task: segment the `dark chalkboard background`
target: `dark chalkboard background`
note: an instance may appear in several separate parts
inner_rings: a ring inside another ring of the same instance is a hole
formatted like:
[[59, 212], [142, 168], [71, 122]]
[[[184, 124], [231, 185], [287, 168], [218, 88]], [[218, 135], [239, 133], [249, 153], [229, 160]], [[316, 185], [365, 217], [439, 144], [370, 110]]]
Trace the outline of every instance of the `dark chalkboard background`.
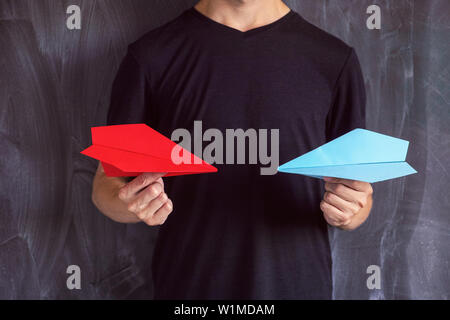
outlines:
[[[90, 127], [104, 124], [112, 81], [128, 44], [149, 30], [170, 20], [195, 3], [187, 0], [0, 0], [0, 299], [71, 299], [152, 298], [151, 251], [158, 230], [141, 225], [119, 225], [102, 216], [90, 201], [91, 183], [96, 167], [96, 162], [78, 153], [90, 144]], [[409, 177], [376, 184], [374, 209], [369, 220], [355, 232], [333, 231], [330, 236], [333, 250], [334, 298], [342, 299], [450, 298], [450, 66], [450, 2], [446, 0], [300, 0], [286, 2], [311, 22], [343, 39], [355, 48], [361, 60], [368, 93], [367, 128], [413, 141], [407, 159], [420, 173]], [[82, 9], [82, 30], [66, 29], [66, 8], [74, 3]], [[66, 267], [73, 264], [81, 266], [82, 290], [67, 290]], [[368, 30], [366, 9], [373, 3], [382, 8], [382, 30]], [[381, 269], [381, 289], [369, 290], [366, 285], [368, 265], [378, 265]]]

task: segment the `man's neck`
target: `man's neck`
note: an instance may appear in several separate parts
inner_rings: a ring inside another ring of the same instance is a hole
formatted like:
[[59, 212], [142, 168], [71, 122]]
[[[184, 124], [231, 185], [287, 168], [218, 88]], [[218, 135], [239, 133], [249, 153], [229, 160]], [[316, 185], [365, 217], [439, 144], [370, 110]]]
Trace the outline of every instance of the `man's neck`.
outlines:
[[195, 7], [198, 11], [213, 20], [217, 22], [243, 32], [269, 24], [279, 19], [288, 13], [291, 10], [280, 0], [200, 0]]

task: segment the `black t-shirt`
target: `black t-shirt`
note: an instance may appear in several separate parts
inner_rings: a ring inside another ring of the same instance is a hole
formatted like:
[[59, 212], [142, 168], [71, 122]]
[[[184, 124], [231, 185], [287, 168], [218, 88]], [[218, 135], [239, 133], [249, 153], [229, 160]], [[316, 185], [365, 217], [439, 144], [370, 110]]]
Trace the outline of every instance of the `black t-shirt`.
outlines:
[[[357, 127], [365, 127], [365, 91], [359, 63], [353, 49], [340, 40], [314, 26], [293, 11], [271, 24], [245, 32], [239, 31], [213, 21], [193, 8], [186, 11], [174, 20], [148, 33], [130, 45], [113, 85], [108, 124], [145, 123], [168, 137], [179, 127], [193, 131], [194, 121], [202, 120], [203, 132], [209, 128], [225, 129], [279, 129], [279, 158], [281, 164], [301, 155]], [[330, 250], [326, 224], [319, 206], [324, 191], [322, 180], [292, 174], [260, 175], [260, 164], [215, 164], [219, 173], [165, 178], [166, 191], [174, 204], [174, 210], [160, 230], [155, 250], [153, 268], [155, 299], [330, 299], [332, 290]]]

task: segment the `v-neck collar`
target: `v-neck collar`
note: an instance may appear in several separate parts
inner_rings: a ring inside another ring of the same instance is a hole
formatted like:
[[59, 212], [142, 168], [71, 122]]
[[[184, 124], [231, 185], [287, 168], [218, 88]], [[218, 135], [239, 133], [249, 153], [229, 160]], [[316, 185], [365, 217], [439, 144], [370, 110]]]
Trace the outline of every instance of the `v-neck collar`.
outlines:
[[259, 33], [271, 29], [276, 26], [283, 23], [291, 18], [297, 12], [291, 10], [283, 16], [275, 21], [268, 24], [245, 31], [242, 31], [237, 29], [218, 22], [210, 18], [199, 11], [195, 7], [191, 7], [188, 11], [190, 13], [200, 20], [216, 28], [226, 32], [233, 33], [239, 36], [245, 37]]

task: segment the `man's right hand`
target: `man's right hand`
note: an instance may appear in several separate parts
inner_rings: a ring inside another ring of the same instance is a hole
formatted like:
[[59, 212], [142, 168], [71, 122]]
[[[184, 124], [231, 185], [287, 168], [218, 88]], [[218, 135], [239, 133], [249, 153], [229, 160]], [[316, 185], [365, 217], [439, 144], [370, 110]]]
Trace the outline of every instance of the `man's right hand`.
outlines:
[[126, 204], [128, 211], [136, 216], [141, 221], [150, 226], [162, 225], [173, 210], [173, 204], [164, 191], [164, 183], [162, 177], [165, 173], [143, 173], [119, 189], [118, 198]]

